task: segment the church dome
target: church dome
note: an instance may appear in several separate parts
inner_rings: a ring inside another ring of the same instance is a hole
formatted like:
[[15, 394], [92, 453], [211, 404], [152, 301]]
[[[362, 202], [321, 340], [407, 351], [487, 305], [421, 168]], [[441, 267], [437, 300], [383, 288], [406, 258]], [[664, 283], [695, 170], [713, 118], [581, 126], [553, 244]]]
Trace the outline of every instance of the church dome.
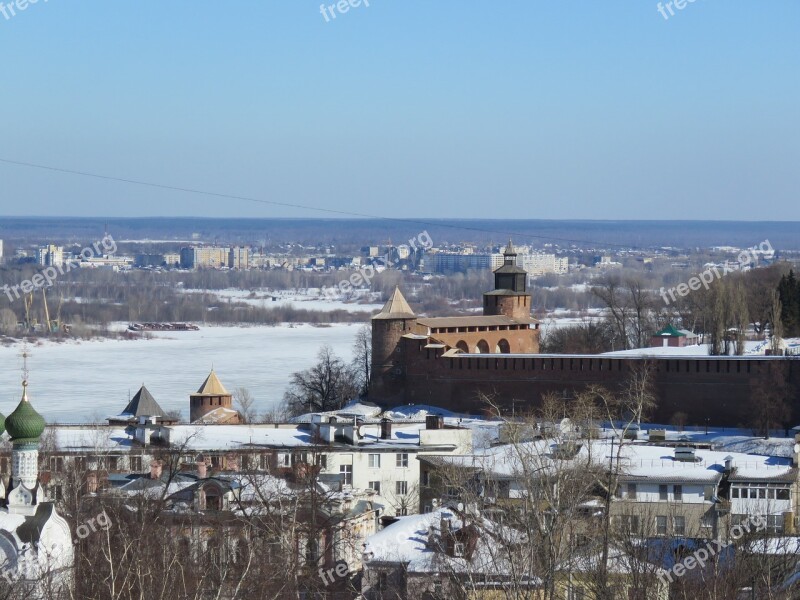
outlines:
[[27, 382], [23, 382], [23, 396], [21, 401], [17, 407], [5, 420], [5, 428], [13, 442], [37, 442], [45, 429], [45, 420], [32, 406], [28, 400], [27, 393]]

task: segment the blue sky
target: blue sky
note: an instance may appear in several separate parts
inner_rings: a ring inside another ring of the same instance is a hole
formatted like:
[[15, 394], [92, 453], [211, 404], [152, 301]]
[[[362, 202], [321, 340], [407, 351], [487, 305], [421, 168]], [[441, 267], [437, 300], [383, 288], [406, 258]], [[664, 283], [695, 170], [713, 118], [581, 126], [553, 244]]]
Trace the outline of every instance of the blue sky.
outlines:
[[[651, 0], [597, 2], [516, 0], [489, 3], [448, 0], [374, 0], [326, 23], [317, 0], [204, 1], [42, 0], [7, 20], [0, 14], [0, 158], [225, 193], [380, 216], [409, 217], [800, 220], [800, 4], [795, 0], [697, 0], [665, 21]], [[151, 189], [0, 164], [0, 215], [292, 217], [326, 215], [310, 211]]]

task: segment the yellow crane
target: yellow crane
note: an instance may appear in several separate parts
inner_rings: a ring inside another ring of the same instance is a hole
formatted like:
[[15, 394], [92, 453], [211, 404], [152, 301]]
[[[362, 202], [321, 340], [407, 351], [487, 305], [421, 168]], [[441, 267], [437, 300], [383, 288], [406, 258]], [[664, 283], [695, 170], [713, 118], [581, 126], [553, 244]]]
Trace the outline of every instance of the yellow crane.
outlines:
[[46, 295], [46, 288], [43, 287], [42, 290], [44, 311], [45, 313], [45, 321], [46, 325], [47, 333], [55, 333], [59, 332], [60, 326], [60, 312], [61, 308], [60, 304], [58, 311], [59, 315], [56, 320], [51, 320]]
[[31, 311], [33, 303], [33, 292], [32, 292], [24, 297], [25, 313], [25, 329], [30, 332], [34, 330], [36, 326], [36, 322], [31, 318]]

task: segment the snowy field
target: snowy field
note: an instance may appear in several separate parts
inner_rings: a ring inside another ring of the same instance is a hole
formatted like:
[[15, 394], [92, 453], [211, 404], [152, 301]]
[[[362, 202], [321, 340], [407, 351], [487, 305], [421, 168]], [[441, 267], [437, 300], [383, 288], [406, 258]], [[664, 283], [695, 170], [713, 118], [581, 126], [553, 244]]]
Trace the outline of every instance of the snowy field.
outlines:
[[[231, 289], [210, 291], [191, 289], [182, 290], [186, 293], [203, 293], [212, 294], [224, 301], [234, 301], [264, 308], [276, 308], [286, 306], [292, 306], [296, 309], [330, 312], [336, 310], [342, 310], [350, 312], [362, 312], [370, 314], [381, 309], [384, 303], [377, 303], [374, 295], [367, 294], [365, 290], [357, 290], [349, 299], [340, 294], [325, 295], [318, 288], [311, 288], [306, 290], [256, 290], [252, 292], [248, 290]], [[360, 303], [363, 298], [367, 303]]]
[[[327, 327], [305, 325], [266, 327], [202, 327], [199, 332], [153, 333], [154, 339], [128, 340], [102, 340], [85, 342], [45, 343], [30, 348], [30, 398], [36, 409], [50, 422], [85, 422], [121, 412], [132, 394], [144, 383], [165, 411], [179, 409], [188, 418], [189, 394], [198, 389], [213, 366], [229, 393], [237, 387], [247, 387], [256, 399], [258, 412], [264, 412], [280, 401], [293, 372], [310, 367], [315, 361], [318, 350], [324, 344], [330, 345], [338, 356], [348, 361], [352, 358], [352, 345], [360, 324], [340, 324]], [[0, 412], [7, 416], [16, 406], [21, 396], [21, 344], [0, 348]]]

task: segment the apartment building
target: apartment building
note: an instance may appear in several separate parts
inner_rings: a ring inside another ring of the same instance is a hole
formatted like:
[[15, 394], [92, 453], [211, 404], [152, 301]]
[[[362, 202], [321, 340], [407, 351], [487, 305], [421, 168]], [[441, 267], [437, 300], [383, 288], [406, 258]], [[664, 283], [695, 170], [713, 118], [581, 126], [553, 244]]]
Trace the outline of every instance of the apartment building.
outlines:
[[[385, 506], [385, 515], [399, 515], [415, 513], [419, 505], [420, 455], [432, 454], [441, 455], [470, 453], [472, 449], [472, 431], [444, 421], [441, 417], [430, 417], [427, 421], [341, 418], [333, 415], [315, 415], [311, 423], [289, 424], [216, 425], [171, 425], [157, 422], [157, 418], [141, 415], [136, 425], [54, 426], [48, 428], [55, 443], [44, 459], [48, 490], [55, 499], [60, 497], [65, 479], [76, 471], [95, 474], [101, 488], [123, 474], [147, 472], [152, 462], [165, 453], [178, 452], [181, 468], [194, 469], [199, 455], [203, 456], [212, 472], [262, 472], [289, 478], [302, 469], [317, 468], [320, 477], [331, 485], [350, 490], [374, 490]], [[0, 454], [0, 473], [10, 472], [9, 456]]]

